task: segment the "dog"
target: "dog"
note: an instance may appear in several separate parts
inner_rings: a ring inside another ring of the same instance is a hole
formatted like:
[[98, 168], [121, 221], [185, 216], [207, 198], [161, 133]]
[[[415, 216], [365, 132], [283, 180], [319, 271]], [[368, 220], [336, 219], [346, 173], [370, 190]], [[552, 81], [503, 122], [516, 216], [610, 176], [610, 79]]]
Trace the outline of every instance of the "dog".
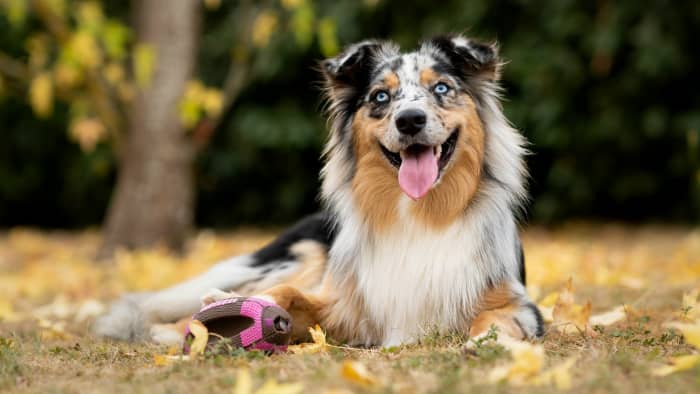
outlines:
[[369, 40], [350, 45], [339, 55], [321, 62], [330, 132], [323, 156], [321, 200], [323, 211], [303, 219], [259, 251], [220, 262], [196, 278], [161, 291], [126, 296], [112, 306], [110, 313], [97, 321], [96, 330], [102, 336], [131, 340], [182, 341], [182, 326], [168, 324], [198, 311], [202, 295], [204, 303], [238, 294], [255, 295], [275, 303], [289, 312], [293, 319], [292, 341], [307, 341], [307, 327], [319, 324], [334, 340], [354, 346], [391, 346], [416, 342], [428, 332], [468, 334], [471, 338], [485, 335], [493, 327], [512, 337], [529, 340], [543, 335], [542, 315], [526, 293], [524, 255], [518, 232], [518, 222], [526, 196], [525, 139], [509, 123], [501, 110], [499, 80], [502, 65], [496, 44], [482, 42], [459, 35], [447, 35], [425, 40], [412, 52], [403, 52], [391, 41]]

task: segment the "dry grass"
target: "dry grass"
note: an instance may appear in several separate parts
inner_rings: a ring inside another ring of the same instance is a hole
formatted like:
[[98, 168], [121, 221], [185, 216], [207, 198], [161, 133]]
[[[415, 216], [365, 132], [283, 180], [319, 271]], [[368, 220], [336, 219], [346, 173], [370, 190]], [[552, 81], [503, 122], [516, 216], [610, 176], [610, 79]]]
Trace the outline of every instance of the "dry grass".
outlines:
[[[239, 231], [229, 234], [201, 233], [191, 241], [188, 254], [178, 258], [162, 250], [120, 254], [112, 266], [98, 266], [90, 259], [100, 238], [93, 232], [71, 233], [44, 233], [26, 230], [13, 230], [0, 235], [0, 319], [0, 380], [0, 392], [233, 392], [239, 369], [250, 368], [255, 388], [270, 379], [303, 383], [304, 392], [507, 392], [549, 392], [557, 389], [552, 385], [515, 387], [502, 383], [489, 383], [486, 377], [496, 367], [509, 362], [510, 352], [488, 341], [467, 351], [464, 337], [429, 336], [420, 344], [388, 349], [348, 349], [331, 347], [324, 353], [268, 356], [255, 352], [238, 352], [225, 356], [211, 356], [193, 361], [157, 366], [153, 358], [169, 350], [155, 345], [106, 342], [89, 336], [90, 321], [102, 304], [123, 291], [155, 288], [170, 284], [201, 270], [217, 259], [254, 249], [273, 237], [271, 232]], [[615, 325], [596, 328], [593, 334], [564, 334], [550, 326], [541, 344], [545, 350], [545, 369], [573, 356], [578, 358], [571, 372], [572, 392], [673, 393], [700, 392], [700, 366], [664, 377], [651, 376], [650, 371], [664, 364], [668, 357], [699, 352], [663, 324], [682, 317], [681, 295], [700, 284], [700, 233], [685, 228], [651, 226], [631, 227], [611, 225], [574, 224], [556, 229], [532, 228], [524, 233], [530, 289], [537, 300], [560, 287], [572, 276], [578, 301], [591, 300], [594, 314], [622, 304], [630, 305], [628, 317]], [[374, 381], [366, 387], [343, 377], [340, 366], [348, 359], [357, 360], [366, 366]]]

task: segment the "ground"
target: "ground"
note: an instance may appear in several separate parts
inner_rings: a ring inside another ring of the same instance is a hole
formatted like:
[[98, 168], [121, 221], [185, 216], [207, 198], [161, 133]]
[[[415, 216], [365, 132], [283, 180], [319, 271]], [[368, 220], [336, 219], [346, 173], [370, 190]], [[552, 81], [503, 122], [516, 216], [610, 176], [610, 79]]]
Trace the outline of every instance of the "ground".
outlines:
[[[187, 360], [177, 360], [177, 350], [149, 344], [113, 343], [90, 336], [90, 324], [112, 298], [123, 292], [159, 288], [201, 271], [220, 258], [253, 250], [273, 237], [276, 231], [241, 230], [225, 233], [202, 231], [190, 240], [185, 256], [177, 257], [163, 249], [119, 253], [111, 265], [92, 261], [99, 243], [98, 232], [44, 232], [18, 228], [0, 233], [0, 392], [227, 392], [232, 393], [359, 392], [547, 392], [560, 390], [573, 392], [670, 393], [700, 392], [700, 364], [696, 362], [698, 350], [686, 332], [668, 326], [672, 322], [694, 323], [700, 316], [697, 294], [692, 292], [700, 283], [700, 231], [689, 228], [652, 225], [634, 226], [594, 223], [577, 223], [553, 228], [533, 227], [523, 230], [529, 291], [551, 320], [544, 338], [529, 344], [499, 344], [492, 340], [474, 342], [460, 336], [429, 335], [419, 344], [386, 349], [352, 349], [319, 340], [317, 346], [298, 349], [296, 353], [270, 356], [255, 352], [235, 351], [228, 355], [206, 355]], [[660, 376], [671, 357], [688, 355], [689, 369]], [[590, 317], [587, 301], [593, 307]]]

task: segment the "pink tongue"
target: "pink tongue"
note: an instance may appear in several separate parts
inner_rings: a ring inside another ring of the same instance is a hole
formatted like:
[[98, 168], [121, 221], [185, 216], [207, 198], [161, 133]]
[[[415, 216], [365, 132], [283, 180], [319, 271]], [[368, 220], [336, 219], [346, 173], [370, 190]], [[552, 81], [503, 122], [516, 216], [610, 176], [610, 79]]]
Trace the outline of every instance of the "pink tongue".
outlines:
[[403, 156], [398, 178], [400, 186], [405, 193], [410, 197], [415, 200], [422, 198], [430, 189], [436, 181], [438, 173], [438, 161], [433, 148], [426, 148], [418, 152], [407, 152]]

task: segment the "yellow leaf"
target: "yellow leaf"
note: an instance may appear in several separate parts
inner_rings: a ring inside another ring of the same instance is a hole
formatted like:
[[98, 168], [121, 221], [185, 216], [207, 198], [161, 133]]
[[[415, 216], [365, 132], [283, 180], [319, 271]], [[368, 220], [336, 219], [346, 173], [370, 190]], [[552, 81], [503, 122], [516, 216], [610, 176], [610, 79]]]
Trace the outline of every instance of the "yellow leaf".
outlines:
[[202, 98], [202, 105], [206, 113], [210, 117], [215, 117], [219, 116], [222, 110], [223, 106], [223, 98], [222, 94], [219, 90], [215, 89], [206, 89]]
[[77, 16], [78, 23], [81, 27], [86, 28], [92, 32], [97, 32], [101, 27], [104, 21], [104, 17], [101, 6], [97, 1], [86, 1], [80, 3], [78, 7]]
[[551, 292], [541, 300], [539, 301], [539, 305], [547, 307], [553, 307], [557, 302], [559, 298], [559, 292]]
[[189, 328], [194, 338], [190, 346], [190, 355], [195, 356], [203, 354], [206, 348], [208, 341], [208, 330], [200, 321], [196, 320], [192, 320], [189, 324]]
[[357, 361], [347, 360], [343, 362], [341, 369], [341, 376], [346, 380], [350, 382], [366, 388], [378, 385], [378, 379], [369, 372], [365, 365]]
[[328, 346], [326, 339], [325, 333], [321, 329], [319, 325], [317, 325], [313, 328], [309, 327], [309, 331], [312, 337], [313, 343], [303, 343], [299, 345], [292, 345], [288, 347], [289, 351], [295, 354], [311, 354], [326, 351]]
[[81, 65], [92, 70], [102, 64], [102, 54], [97, 42], [92, 34], [86, 30], [78, 30], [78, 31], [72, 35], [69, 44], [69, 48], [73, 53], [77, 62]]
[[278, 23], [278, 18], [275, 12], [270, 10], [264, 10], [258, 14], [254, 21], [252, 28], [251, 37], [252, 43], [257, 47], [265, 47], [268, 43], [271, 36], [274, 32]]
[[233, 390], [233, 394], [251, 394], [253, 387], [252, 380], [249, 369], [240, 369], [237, 375], [236, 384]]
[[60, 90], [69, 90], [78, 85], [82, 81], [83, 75], [80, 67], [68, 62], [58, 62], [54, 67], [53, 74], [57, 88]]
[[42, 72], [35, 77], [30, 83], [29, 92], [30, 103], [36, 115], [42, 118], [49, 116], [52, 112], [53, 108], [53, 83], [48, 72]]
[[103, 73], [105, 77], [112, 85], [116, 86], [124, 80], [124, 69], [120, 63], [111, 62], [104, 68]]
[[532, 380], [532, 384], [537, 385], [543, 385], [554, 384], [557, 389], [562, 390], [568, 390], [572, 387], [571, 369], [576, 361], [576, 356], [568, 359], [556, 366], [551, 368], [548, 370], [543, 372]]
[[511, 345], [511, 351], [513, 362], [509, 374], [509, 379], [517, 381], [522, 379], [523, 380], [535, 375], [540, 371], [544, 362], [544, 348], [539, 345], [535, 345], [525, 342], [521, 342], [515, 346]]
[[26, 20], [28, 3], [27, 0], [6, 0], [1, 3], [4, 7], [6, 11], [8, 20], [13, 28], [17, 28], [22, 26]]
[[670, 359], [671, 365], [664, 366], [651, 371], [651, 374], [655, 376], [665, 376], [677, 372], [690, 369], [692, 368], [700, 362], [700, 354], [695, 355], [686, 355], [682, 356], [674, 357]]
[[589, 330], [588, 322], [591, 311], [591, 304], [589, 301], [584, 305], [579, 305], [575, 303], [572, 281], [570, 278], [567, 285], [560, 293], [557, 301], [552, 312], [553, 322], [556, 327], [559, 331], [567, 333], [588, 332]]
[[156, 50], [152, 45], [144, 43], [139, 43], [134, 47], [133, 60], [133, 66], [135, 77], [137, 84], [140, 88], [145, 88], [150, 85], [156, 65]]
[[42, 340], [63, 340], [70, 339], [74, 337], [65, 330], [65, 321], [57, 322], [52, 322], [48, 320], [40, 319], [39, 322], [39, 327], [42, 329], [40, 333]]
[[295, 36], [297, 43], [300, 47], [305, 48], [309, 46], [313, 40], [314, 26], [314, 21], [315, 17], [313, 7], [308, 4], [302, 4], [293, 11], [291, 22], [291, 29]]
[[510, 337], [503, 338], [499, 335], [499, 343], [511, 352], [512, 358], [512, 362], [506, 365], [497, 367], [491, 370], [488, 379], [491, 382], [497, 382], [505, 380], [514, 385], [524, 385], [539, 373], [544, 362], [544, 348], [540, 345], [534, 345], [530, 343], [510, 338]]
[[693, 324], [675, 323], [671, 323], [667, 324], [667, 326], [675, 328], [681, 332], [686, 342], [698, 349], [700, 349], [700, 321], [697, 321]]
[[20, 315], [14, 311], [12, 304], [6, 298], [0, 298], [0, 321], [11, 322], [17, 321], [21, 319]]
[[336, 55], [339, 51], [339, 47], [336, 30], [337, 30], [335, 21], [332, 18], [326, 17], [319, 22], [318, 29], [319, 44], [322, 54], [327, 57]]
[[155, 366], [166, 366], [171, 364], [174, 362], [185, 361], [189, 361], [191, 360], [190, 356], [186, 355], [175, 355], [167, 354], [165, 355], [154, 355], [153, 361]]
[[128, 27], [119, 22], [110, 19], [104, 26], [102, 30], [101, 37], [106, 52], [110, 59], [119, 60], [123, 59], [127, 53], [127, 44], [131, 37], [131, 32]]
[[683, 318], [692, 321], [700, 319], [700, 302], [699, 298], [700, 294], [700, 288], [698, 288], [683, 294], [682, 304]]
[[254, 394], [300, 394], [303, 390], [303, 385], [300, 383], [282, 384], [278, 383], [274, 380], [267, 380]]
[[626, 318], [626, 310], [625, 306], [619, 306], [609, 311], [591, 316], [590, 316], [589, 320], [589, 324], [592, 325], [608, 326], [618, 322]]
[[316, 344], [323, 346], [327, 346], [326, 337], [325, 333], [321, 330], [320, 326], [318, 324], [313, 328], [309, 328], [309, 331], [314, 342]]
[[77, 141], [81, 148], [85, 152], [89, 152], [93, 151], [99, 141], [100, 142], [105, 137], [106, 133], [105, 127], [99, 119], [95, 118], [81, 118], [71, 122], [70, 131], [70, 135], [73, 140]]
[[169, 364], [170, 362], [170, 360], [164, 355], [154, 355], [153, 359], [154, 365], [159, 366], [165, 366]]

